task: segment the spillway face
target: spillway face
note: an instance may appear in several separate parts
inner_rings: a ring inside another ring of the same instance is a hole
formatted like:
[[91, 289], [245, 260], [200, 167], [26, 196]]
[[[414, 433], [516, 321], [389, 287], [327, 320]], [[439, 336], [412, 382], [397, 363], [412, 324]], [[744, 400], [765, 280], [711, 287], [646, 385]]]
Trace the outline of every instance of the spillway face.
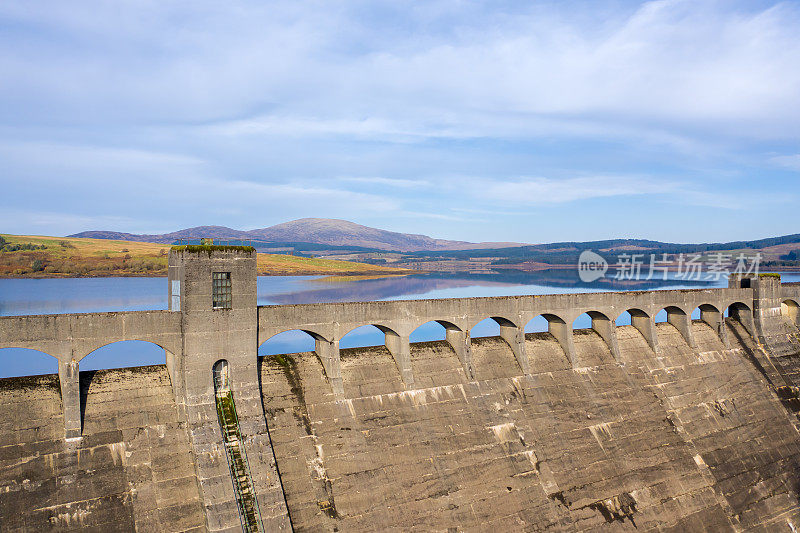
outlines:
[[229, 385], [227, 361], [221, 360], [213, 366], [216, 408], [232, 482], [243, 531], [255, 533], [263, 531], [263, 527], [257, 501], [253, 488], [252, 478], [241, 433], [233, 395]]
[[[263, 410], [270, 437], [260, 449], [246, 436], [249, 465], [231, 387], [226, 379], [215, 379], [213, 390], [223, 443], [215, 436], [212, 458], [224, 473], [203, 485], [196, 474], [196, 456], [164, 366], [81, 373], [81, 394], [84, 402], [83, 439], [66, 442], [57, 376], [0, 379], [0, 498], [0, 531], [149, 531], [262, 530], [256, 494], [266, 521], [271, 516], [259, 484], [274, 452], [276, 476], [294, 531], [527, 531], [548, 529], [558, 531], [791, 531], [800, 529], [800, 421], [797, 416], [800, 355], [797, 327], [787, 322], [775, 325], [759, 343], [735, 320], [727, 319], [723, 337], [704, 322], [692, 321], [693, 349], [673, 324], [656, 324], [657, 353], [634, 326], [617, 327], [619, 359], [615, 359], [603, 339], [591, 329], [574, 331], [575, 361], [568, 361], [558, 341], [548, 333], [527, 334], [524, 343], [532, 372], [523, 374], [507, 342], [497, 337], [473, 339], [474, 379], [466, 376], [461, 361], [445, 341], [411, 344], [414, 388], [406, 388], [394, 359], [384, 346], [341, 350], [342, 396], [336, 396], [315, 353], [265, 357], [259, 361]], [[226, 503], [242, 519], [220, 527], [207, 523], [201, 494], [225, 483]]]
[[81, 373], [81, 394], [85, 407], [82, 439], [65, 442], [58, 376], [0, 379], [0, 408], [4, 414], [0, 419], [0, 531], [156, 531], [163, 532], [202, 531], [206, 525], [185, 423], [178, 414], [166, 366], [156, 366]]
[[732, 348], [725, 347], [716, 330], [697, 320], [690, 325], [698, 347], [692, 349], [672, 324], [656, 324], [659, 349], [655, 353], [635, 327], [617, 327], [621, 361], [614, 360], [605, 342], [592, 330], [575, 331], [575, 365], [567, 360], [558, 342], [549, 333], [526, 335], [525, 346], [533, 372], [523, 375], [508, 345], [500, 338], [473, 339], [474, 381], [465, 376], [461, 362], [446, 342], [414, 343], [410, 349], [416, 388], [406, 390], [395, 362], [385, 347], [341, 350], [344, 399], [336, 399], [314, 352], [265, 358], [261, 366], [264, 406], [290, 515], [295, 531], [458, 530], [552, 530], [791, 531], [799, 527], [800, 437], [793, 416], [746, 353], [754, 347], [738, 341], [731, 330]]

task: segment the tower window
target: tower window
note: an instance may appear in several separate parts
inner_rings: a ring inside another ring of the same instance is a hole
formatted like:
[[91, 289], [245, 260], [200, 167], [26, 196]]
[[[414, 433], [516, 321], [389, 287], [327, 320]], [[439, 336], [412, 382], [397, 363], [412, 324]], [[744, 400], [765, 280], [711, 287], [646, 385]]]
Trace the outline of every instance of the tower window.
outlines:
[[213, 308], [218, 309], [232, 309], [232, 287], [231, 283], [230, 272], [214, 272], [212, 275], [212, 292]]
[[170, 294], [171, 298], [170, 303], [170, 311], [180, 311], [180, 280], [171, 280], [171, 290]]

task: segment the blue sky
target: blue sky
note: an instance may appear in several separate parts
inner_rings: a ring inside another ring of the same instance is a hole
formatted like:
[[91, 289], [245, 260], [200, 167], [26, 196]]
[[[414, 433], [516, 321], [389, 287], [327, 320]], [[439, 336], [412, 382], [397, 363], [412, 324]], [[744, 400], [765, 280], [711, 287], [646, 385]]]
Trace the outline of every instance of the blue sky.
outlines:
[[719, 1], [581, 2], [338, 2], [3, 1], [0, 12], [0, 232], [62, 235], [92, 229], [153, 233], [212, 223], [248, 230], [302, 217], [342, 218], [377, 227], [453, 239], [537, 242], [632, 237], [688, 242], [733, 240], [800, 232], [797, 209], [800, 162], [800, 2]]

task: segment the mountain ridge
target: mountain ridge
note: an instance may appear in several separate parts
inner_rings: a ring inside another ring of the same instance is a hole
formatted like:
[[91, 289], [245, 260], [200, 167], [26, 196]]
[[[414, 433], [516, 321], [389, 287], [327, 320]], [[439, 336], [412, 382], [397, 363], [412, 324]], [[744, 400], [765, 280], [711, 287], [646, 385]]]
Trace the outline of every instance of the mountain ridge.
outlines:
[[137, 234], [109, 231], [83, 231], [67, 237], [127, 240], [142, 242], [169, 243], [179, 239], [197, 239], [205, 237], [223, 239], [248, 239], [266, 242], [301, 242], [337, 246], [350, 246], [400, 252], [457, 250], [524, 246], [526, 244], [511, 242], [489, 242], [477, 243], [433, 238], [425, 235], [395, 232], [362, 225], [341, 219], [303, 218], [264, 228], [245, 231], [222, 226], [199, 226], [162, 234]]
[[162, 234], [137, 234], [108, 231], [86, 231], [67, 236], [75, 237], [122, 240], [168, 244], [180, 239], [196, 239], [207, 237], [222, 239], [247, 239], [259, 242], [288, 244], [295, 243], [307, 243], [338, 248], [346, 247], [417, 254], [428, 252], [439, 252], [451, 255], [461, 255], [470, 251], [476, 251], [477, 256], [502, 255], [520, 256], [531, 250], [556, 255], [560, 253], [591, 249], [603, 251], [636, 251], [657, 249], [666, 247], [684, 252], [771, 247], [800, 243], [800, 234], [795, 234], [745, 241], [705, 243], [671, 243], [646, 239], [621, 238], [590, 241], [569, 241], [534, 244], [510, 242], [489, 242], [473, 243], [465, 241], [438, 239], [424, 235], [394, 232], [370, 227], [339, 219], [303, 218], [260, 229], [248, 230], [238, 230], [223, 226], [199, 226]]

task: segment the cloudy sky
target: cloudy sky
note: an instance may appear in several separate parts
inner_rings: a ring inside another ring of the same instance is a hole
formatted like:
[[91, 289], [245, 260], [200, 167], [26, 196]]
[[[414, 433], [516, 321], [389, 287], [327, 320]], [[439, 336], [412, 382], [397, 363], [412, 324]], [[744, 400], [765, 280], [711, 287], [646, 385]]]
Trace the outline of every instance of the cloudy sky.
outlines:
[[302, 217], [342, 218], [382, 228], [456, 239], [538, 242], [633, 237], [692, 242], [753, 238], [800, 232], [798, 205], [800, 170], [800, 2], [673, 0], [646, 2], [604, 1], [501, 2], [429, 1], [416, 3], [375, 1], [268, 2], [3, 0], [0, 4], [0, 232], [62, 235], [92, 229], [153, 233], [212, 223], [248, 230]]

